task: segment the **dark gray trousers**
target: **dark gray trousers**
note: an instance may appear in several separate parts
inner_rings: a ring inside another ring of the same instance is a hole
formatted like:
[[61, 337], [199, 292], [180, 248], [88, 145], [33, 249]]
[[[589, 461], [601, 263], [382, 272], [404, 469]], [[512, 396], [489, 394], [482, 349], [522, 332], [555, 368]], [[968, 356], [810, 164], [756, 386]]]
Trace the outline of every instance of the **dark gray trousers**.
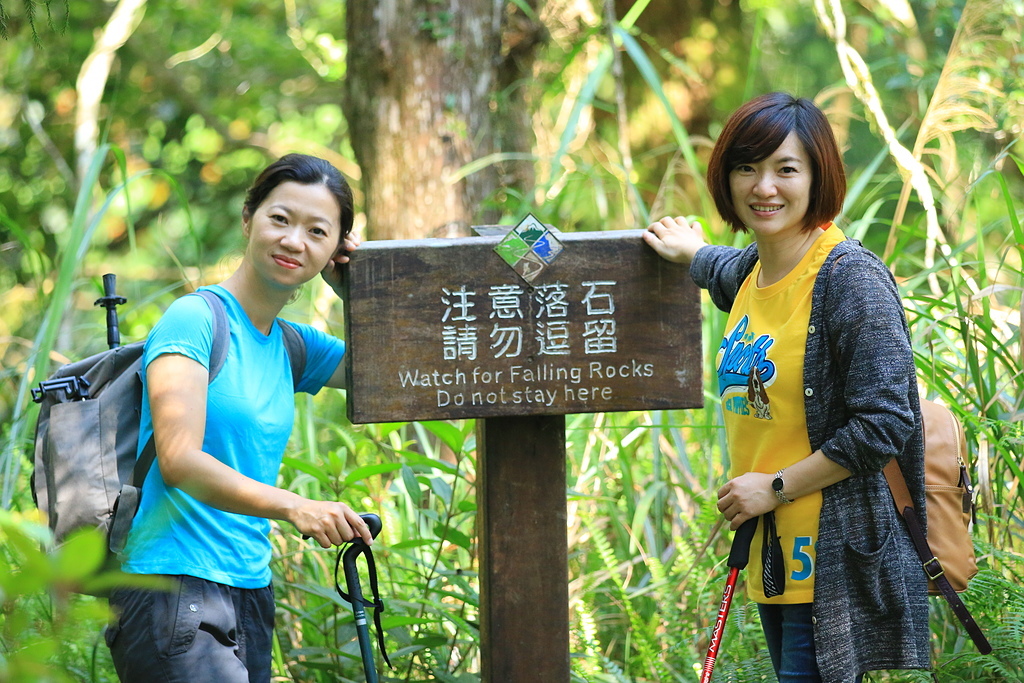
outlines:
[[172, 591], [158, 591], [129, 588], [116, 589], [110, 596], [110, 604], [118, 618], [107, 629], [105, 638], [121, 683], [269, 683], [274, 619], [274, 599], [272, 586], [258, 589], [240, 589], [189, 576], [174, 576]]

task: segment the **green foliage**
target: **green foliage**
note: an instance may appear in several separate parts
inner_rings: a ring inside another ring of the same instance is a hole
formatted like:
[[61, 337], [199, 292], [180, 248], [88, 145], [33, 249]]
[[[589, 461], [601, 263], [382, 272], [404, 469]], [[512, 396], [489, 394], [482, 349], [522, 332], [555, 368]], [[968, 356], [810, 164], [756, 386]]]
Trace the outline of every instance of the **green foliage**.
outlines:
[[[321, 153], [357, 179], [336, 88], [344, 74], [343, 3], [153, 3], [114, 65], [100, 150], [76, 177], [73, 138], [74, 79], [110, 9], [108, 3], [68, 0], [69, 31], [42, 50], [27, 31], [12, 30], [0, 51], [5, 67], [0, 84], [0, 441], [4, 507], [23, 512], [0, 512], [0, 680], [115, 680], [99, 630], [108, 615], [102, 602], [67, 592], [72, 583], [96, 579], [97, 542], [86, 534], [61, 550], [50, 547], [45, 528], [27, 518], [32, 410], [26, 390], [67, 356], [81, 357], [102, 349], [102, 317], [92, 308], [102, 272], [115, 271], [130, 302], [121, 312], [125, 339], [142, 338], [168, 302], [188, 285], [218, 278], [241, 243], [237, 219], [244, 187], [269, 157], [291, 148]], [[729, 111], [752, 93], [778, 87], [819, 98], [844, 142], [851, 185], [843, 215], [848, 233], [883, 254], [903, 182], [884, 142], [843, 87], [834, 47], [812, 20], [808, 4], [753, 0], [682, 13], [674, 3], [636, 3], [609, 33], [592, 14], [548, 16], [552, 37], [530, 86], [538, 137], [535, 158], [539, 186], [527, 198], [504, 194], [492, 201], [510, 217], [530, 211], [563, 229], [635, 228], [632, 205], [644, 216], [701, 213], [709, 239], [722, 245], [741, 242], [716, 217], [702, 179], [708, 149]], [[904, 293], [923, 393], [952, 405], [966, 425], [981, 514], [975, 532], [982, 571], [964, 597], [997, 649], [981, 657], [941, 601], [933, 602], [932, 637], [939, 681], [994, 681], [1024, 679], [1024, 551], [1020, 454], [1024, 445], [1024, 373], [1020, 326], [1024, 272], [1021, 150], [1006, 146], [1020, 133], [1021, 58], [1010, 49], [1019, 25], [1005, 21], [1005, 42], [976, 69], [1007, 97], [993, 101], [996, 132], [952, 135], [936, 158], [959, 161], [960, 175], [934, 174], [949, 252], [930, 255], [922, 208], [912, 202], [894, 230], [891, 264]], [[713, 503], [729, 468], [717, 398], [709, 393], [704, 410], [567, 416], [572, 668], [576, 682], [696, 681], [722, 590], [729, 539]], [[295, 431], [280, 484], [305, 496], [332, 498], [381, 515], [385, 526], [375, 549], [386, 611], [384, 623], [394, 670], [385, 680], [477, 681], [479, 653], [474, 434], [472, 422], [349, 425], [343, 394], [326, 392], [298, 401]], [[351, 609], [334, 591], [334, 555], [282, 527], [273, 536], [278, 611], [274, 674], [300, 681], [361, 681]], [[948, 0], [914, 2], [914, 28], [846, 2], [852, 27], [892, 121], [918, 125], [941, 74], [963, 4]], [[773, 680], [755, 610], [739, 588], [716, 669], [716, 682]], [[622, 49], [635, 171], [628, 176], [616, 141], [611, 50]], [[339, 308], [316, 284], [285, 315], [341, 330]], [[424, 35], [441, 41], [453, 19], [434, 1], [424, 3]], [[721, 339], [725, 318], [705, 302], [703, 337]], [[873, 683], [932, 680], [925, 672], [869, 675]]]
[[1004, 553], [1003, 564], [1010, 570], [1005, 574], [984, 568], [972, 581], [970, 588], [962, 597], [973, 614], [982, 616], [978, 621], [994, 648], [994, 654], [990, 656], [980, 655], [956, 627], [959, 623], [941, 598], [933, 598], [932, 632], [943, 645], [938, 653], [936, 670], [941, 680], [958, 683], [962, 681], [1008, 681], [1024, 679], [1024, 648], [1020, 647], [1024, 639], [1024, 590], [1020, 584], [1021, 557], [1006, 558]]
[[[37, 5], [42, 5], [44, 8], [48, 27], [53, 30], [62, 32], [67, 29], [66, 16], [68, 12], [68, 0], [63, 0], [59, 3], [52, 0], [24, 0], [20, 3], [23, 16], [11, 13], [10, 6], [11, 2], [9, 0], [6, 8], [0, 1], [0, 39], [8, 40], [12, 32], [17, 33], [21, 27], [23, 20], [27, 25], [36, 44], [40, 43], [36, 21]], [[54, 15], [62, 12], [65, 16], [65, 22], [58, 25], [58, 17]], [[54, 6], [60, 4], [59, 8]]]
[[[429, 423], [374, 425], [358, 430], [320, 422], [322, 418], [300, 408], [303, 423], [309, 421], [311, 437], [288, 462], [294, 467], [285, 474], [285, 485], [306, 496], [344, 499], [356, 508], [380, 513], [384, 527], [375, 550], [382, 595], [388, 607], [382, 623], [389, 636], [389, 654], [402, 680], [460, 680], [474, 660], [478, 646], [475, 519], [472, 423]], [[287, 533], [275, 537], [278, 548], [274, 565], [280, 613], [277, 635], [287, 671], [299, 681], [359, 680], [361, 668], [350, 606], [334, 593], [334, 551], [323, 551]], [[338, 443], [337, 449], [323, 450], [324, 442]], [[338, 415], [344, 408], [335, 404]]]
[[[109, 657], [105, 650], [98, 652], [97, 645], [101, 645], [102, 629], [109, 617], [106, 602], [68, 592], [89, 585], [95, 588], [111, 579], [101, 570], [105, 554], [104, 540], [99, 533], [88, 530], [74, 535], [61, 548], [53, 548], [48, 528], [27, 517], [0, 510], [0, 655], [0, 680], [21, 683], [83, 680], [89, 671], [109, 667]], [[90, 680], [112, 680], [108, 675], [98, 678], [94, 674]]]

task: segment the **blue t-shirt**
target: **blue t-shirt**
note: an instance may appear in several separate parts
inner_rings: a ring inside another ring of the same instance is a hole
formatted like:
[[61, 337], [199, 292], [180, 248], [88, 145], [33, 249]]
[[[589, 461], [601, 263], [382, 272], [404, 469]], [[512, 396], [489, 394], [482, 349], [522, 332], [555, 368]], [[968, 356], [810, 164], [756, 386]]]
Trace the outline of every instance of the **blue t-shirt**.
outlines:
[[[207, 287], [224, 300], [231, 336], [225, 364], [208, 388], [205, 432], [203, 450], [239, 472], [264, 484], [275, 485], [294, 419], [294, 395], [292, 373], [279, 322], [275, 321], [268, 336], [256, 329], [234, 296], [220, 286]], [[123, 571], [140, 574], [185, 574], [240, 588], [261, 588], [271, 582], [269, 520], [219, 510], [196, 500], [179, 489], [166, 486], [157, 466], [152, 467], [143, 485], [139, 510], [131, 528], [124, 556]], [[146, 340], [142, 368], [162, 354], [181, 354], [208, 367], [212, 344], [212, 311], [202, 297], [185, 296], [172, 303]], [[295, 324], [306, 344], [306, 366], [297, 390], [316, 394], [335, 371], [345, 351], [344, 342], [307, 325]], [[153, 433], [145, 371], [139, 441], [140, 451]]]

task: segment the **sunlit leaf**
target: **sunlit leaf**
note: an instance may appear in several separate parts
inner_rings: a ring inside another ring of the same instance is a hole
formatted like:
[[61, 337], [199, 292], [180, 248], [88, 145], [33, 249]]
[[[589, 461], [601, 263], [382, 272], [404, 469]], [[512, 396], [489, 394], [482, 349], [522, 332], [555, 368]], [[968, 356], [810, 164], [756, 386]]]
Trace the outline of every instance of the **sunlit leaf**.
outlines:
[[379, 464], [366, 465], [352, 470], [345, 478], [345, 486], [373, 476], [398, 470], [404, 467], [399, 463], [377, 463]]
[[464, 435], [459, 429], [449, 422], [439, 421], [426, 421], [421, 423], [422, 425], [440, 439], [456, 454], [461, 452], [463, 447]]
[[[308, 461], [292, 457], [286, 456], [283, 459], [283, 464], [287, 467], [306, 473], [326, 486], [331, 486], [332, 483], [330, 477], [320, 468]], [[345, 483], [350, 483], [347, 479]]]
[[401, 474], [405, 487], [407, 493], [414, 506], [420, 506], [422, 502], [422, 494], [419, 481], [412, 469], [407, 466], [401, 465]]
[[107, 554], [106, 539], [104, 535], [96, 529], [80, 529], [67, 537], [61, 547], [57, 550], [53, 559], [57, 580], [72, 581], [79, 580], [87, 577], [99, 570]]
[[434, 533], [438, 538], [442, 538], [459, 546], [467, 550], [471, 550], [472, 542], [469, 536], [452, 527], [446, 527], [442, 525], [438, 525], [434, 527]]

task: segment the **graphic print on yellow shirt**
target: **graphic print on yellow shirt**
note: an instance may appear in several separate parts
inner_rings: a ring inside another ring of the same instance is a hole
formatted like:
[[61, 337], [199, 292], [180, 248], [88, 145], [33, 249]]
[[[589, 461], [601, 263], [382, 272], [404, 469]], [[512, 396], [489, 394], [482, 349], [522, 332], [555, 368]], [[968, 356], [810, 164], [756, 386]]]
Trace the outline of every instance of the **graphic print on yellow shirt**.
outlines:
[[[789, 274], [766, 288], [756, 286], [761, 270], [759, 262], [741, 286], [732, 308], [716, 361], [730, 461], [730, 479], [750, 471], [773, 474], [807, 457], [811, 452], [807, 431], [804, 401], [803, 364], [809, 325], [812, 292], [815, 278], [829, 251], [845, 237], [837, 227], [831, 224]], [[795, 604], [813, 601], [815, 551], [821, 503], [820, 491], [775, 508], [776, 522], [786, 568], [784, 594], [766, 599], [762, 578], [762, 527], [757, 528], [751, 547], [746, 583], [749, 599], [762, 603]]]

